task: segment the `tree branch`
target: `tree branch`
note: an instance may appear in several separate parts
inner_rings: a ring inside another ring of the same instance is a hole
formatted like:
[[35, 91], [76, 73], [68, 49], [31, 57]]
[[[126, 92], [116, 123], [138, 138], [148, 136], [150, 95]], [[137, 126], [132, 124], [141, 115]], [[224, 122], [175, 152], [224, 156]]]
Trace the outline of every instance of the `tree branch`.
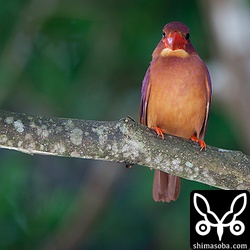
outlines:
[[0, 111], [0, 148], [12, 149], [26, 153], [92, 159], [97, 159], [101, 160], [143, 165], [188, 179], [204, 183], [213, 186], [225, 189], [244, 189], [250, 191], [250, 156], [244, 155], [242, 152], [222, 149], [208, 146], [205, 151], [199, 151], [199, 145], [184, 139], [168, 135], [165, 136], [165, 140], [156, 137], [155, 133], [146, 127], [137, 123], [130, 118], [125, 118], [118, 121], [89, 121], [73, 119], [55, 118], [50, 118], [39, 116], [33, 116], [5, 111]]

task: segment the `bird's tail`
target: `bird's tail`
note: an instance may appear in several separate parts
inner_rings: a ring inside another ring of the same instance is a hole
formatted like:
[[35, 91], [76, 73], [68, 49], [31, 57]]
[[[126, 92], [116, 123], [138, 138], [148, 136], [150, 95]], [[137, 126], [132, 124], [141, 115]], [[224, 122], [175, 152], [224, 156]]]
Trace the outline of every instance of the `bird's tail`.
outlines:
[[165, 173], [158, 170], [155, 170], [154, 176], [153, 189], [153, 197], [155, 201], [169, 202], [173, 200], [174, 201], [178, 198], [180, 190], [180, 178], [176, 176]]

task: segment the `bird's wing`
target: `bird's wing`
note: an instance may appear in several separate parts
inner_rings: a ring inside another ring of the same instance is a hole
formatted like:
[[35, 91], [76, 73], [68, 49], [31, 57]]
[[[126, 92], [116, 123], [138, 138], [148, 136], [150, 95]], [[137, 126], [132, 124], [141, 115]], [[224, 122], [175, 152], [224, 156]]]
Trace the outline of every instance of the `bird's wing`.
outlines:
[[207, 69], [206, 82], [206, 88], [207, 98], [206, 113], [202, 128], [199, 135], [199, 139], [202, 139], [203, 140], [205, 136], [207, 124], [209, 116], [209, 114], [211, 103], [212, 88], [210, 76], [208, 71]]
[[140, 123], [146, 125], [147, 125], [147, 110], [148, 102], [150, 94], [151, 83], [150, 82], [150, 67], [149, 67], [144, 77], [142, 84], [141, 93], [140, 110]]

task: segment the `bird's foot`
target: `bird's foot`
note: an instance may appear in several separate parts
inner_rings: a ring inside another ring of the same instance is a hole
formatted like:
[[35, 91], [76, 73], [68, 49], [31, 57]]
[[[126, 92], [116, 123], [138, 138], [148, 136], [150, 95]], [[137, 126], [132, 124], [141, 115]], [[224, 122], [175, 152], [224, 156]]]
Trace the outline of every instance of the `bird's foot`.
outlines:
[[200, 150], [201, 152], [204, 148], [205, 151], [206, 147], [206, 144], [204, 140], [199, 139], [195, 136], [193, 136], [195, 135], [191, 136], [191, 140], [195, 142], [198, 142], [200, 146]]
[[161, 136], [163, 140], [164, 138], [164, 136], [165, 130], [160, 128], [156, 126], [154, 126], [150, 128], [152, 129], [156, 132], [157, 136]]

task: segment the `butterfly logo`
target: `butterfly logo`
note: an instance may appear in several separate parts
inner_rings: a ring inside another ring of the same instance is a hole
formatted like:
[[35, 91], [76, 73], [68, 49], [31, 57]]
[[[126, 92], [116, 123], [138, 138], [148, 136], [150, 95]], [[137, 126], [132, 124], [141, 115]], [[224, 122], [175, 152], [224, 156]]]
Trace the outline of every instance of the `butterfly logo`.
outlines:
[[[212, 211], [211, 212], [209, 203], [206, 198], [202, 195], [198, 193], [194, 193], [193, 199], [193, 203], [196, 210], [203, 218], [203, 219], [196, 223], [195, 229], [198, 234], [202, 236], [209, 234], [211, 227], [215, 227], [217, 229], [217, 233], [219, 241], [221, 242], [225, 227], [229, 227], [231, 233], [236, 236], [243, 234], [245, 230], [245, 226], [243, 222], [236, 218], [245, 210], [247, 203], [247, 197], [246, 193], [238, 194], [233, 200], [230, 207], [230, 210], [223, 215], [221, 219]], [[240, 199], [243, 199], [243, 204], [241, 208], [238, 208], [240, 203]], [[198, 207], [198, 200], [200, 205], [203, 203], [203, 206]], [[232, 217], [231, 221], [226, 223], [225, 221], [230, 219]], [[236, 208], [235, 203], [239, 203]], [[205, 211], [203, 210], [205, 206]]]

